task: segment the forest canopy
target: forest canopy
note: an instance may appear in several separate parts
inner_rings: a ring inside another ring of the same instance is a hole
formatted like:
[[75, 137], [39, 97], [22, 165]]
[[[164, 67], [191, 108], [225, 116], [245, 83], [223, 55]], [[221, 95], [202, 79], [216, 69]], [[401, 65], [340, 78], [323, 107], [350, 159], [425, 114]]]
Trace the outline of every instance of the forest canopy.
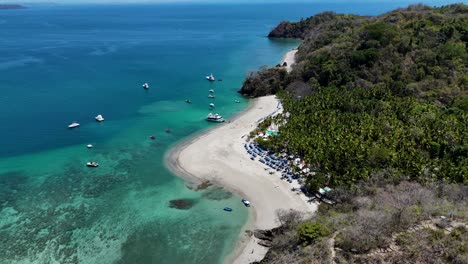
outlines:
[[[265, 143], [274, 150], [299, 154], [318, 173], [307, 180], [309, 188], [315, 190], [326, 185], [334, 186], [349, 185], [383, 172], [398, 180], [414, 180], [424, 183], [442, 180], [468, 184], [468, 100], [467, 96], [468, 78], [467, 66], [468, 60], [467, 46], [468, 38], [468, 6], [461, 4], [435, 8], [419, 5], [393, 11], [376, 17], [336, 14], [332, 12], [326, 12], [298, 22], [282, 22], [270, 33], [269, 37], [302, 38], [292, 70], [288, 75], [279, 69], [270, 69], [261, 74], [247, 78], [240, 92], [251, 97], [276, 93], [282, 100], [285, 114], [275, 117], [286, 122], [280, 128], [278, 136]], [[294, 88], [299, 83], [302, 87], [298, 94]]]

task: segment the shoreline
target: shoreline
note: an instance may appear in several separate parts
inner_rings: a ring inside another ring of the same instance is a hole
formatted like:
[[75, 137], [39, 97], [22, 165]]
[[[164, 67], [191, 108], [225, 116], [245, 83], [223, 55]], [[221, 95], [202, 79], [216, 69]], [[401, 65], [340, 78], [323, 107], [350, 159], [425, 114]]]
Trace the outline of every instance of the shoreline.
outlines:
[[[270, 175], [264, 168], [260, 162], [251, 160], [243, 145], [246, 141], [246, 137], [257, 125], [257, 121], [266, 116], [281, 110], [278, 106], [278, 102], [274, 95], [252, 99], [246, 109], [227, 122], [200, 132], [172, 147], [167, 153], [164, 158], [167, 167], [175, 174], [183, 178], [190, 184], [197, 184], [207, 181], [215, 185], [223, 187], [227, 190], [241, 197], [247, 198], [253, 204], [250, 208], [249, 219], [242, 229], [234, 250], [226, 258], [224, 262], [229, 263], [248, 263], [261, 260], [269, 249], [257, 244], [256, 237], [247, 234], [247, 230], [253, 231], [257, 229], [269, 229], [280, 226], [275, 214], [278, 209], [294, 209], [306, 213], [312, 213], [318, 208], [316, 204], [308, 203], [305, 195], [290, 191], [292, 187], [298, 187], [299, 183], [290, 184], [280, 179], [279, 174]], [[285, 58], [294, 59], [294, 54], [298, 51], [294, 49], [285, 54]]]

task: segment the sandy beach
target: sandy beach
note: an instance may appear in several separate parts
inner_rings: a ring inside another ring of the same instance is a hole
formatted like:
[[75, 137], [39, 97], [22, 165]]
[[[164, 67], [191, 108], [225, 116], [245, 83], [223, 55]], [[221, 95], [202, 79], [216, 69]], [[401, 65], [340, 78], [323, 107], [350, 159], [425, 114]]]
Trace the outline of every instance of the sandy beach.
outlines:
[[[278, 102], [274, 96], [266, 96], [252, 100], [247, 110], [232, 120], [197, 136], [186, 142], [181, 144], [170, 151], [166, 157], [167, 165], [177, 174], [191, 181], [199, 182], [208, 180], [212, 183], [222, 186], [235, 193], [250, 200], [252, 204], [252, 213], [245, 230], [264, 229], [270, 229], [279, 225], [276, 216], [277, 209], [294, 209], [307, 213], [311, 213], [316, 210], [316, 204], [306, 202], [307, 198], [302, 194], [291, 191], [291, 187], [298, 187], [297, 183], [293, 185], [281, 180], [278, 172], [270, 176], [260, 162], [251, 160], [245, 150], [243, 145], [246, 141], [246, 135], [256, 127], [258, 120], [278, 110]], [[232, 263], [248, 263], [262, 259], [268, 249], [257, 244], [254, 237], [248, 237], [243, 231], [237, 248], [227, 262]]]
[[285, 54], [282, 59], [281, 63], [282, 65], [285, 61], [287, 64], [286, 68], [287, 72], [290, 72], [292, 70], [292, 66], [295, 62], [295, 56], [298, 50], [297, 48], [291, 50], [286, 53]]
[[[248, 107], [244, 112], [232, 119], [186, 141], [173, 148], [166, 156], [166, 162], [169, 168], [175, 173], [194, 183], [199, 183], [207, 180], [216, 185], [222, 186], [230, 191], [248, 199], [252, 203], [250, 218], [244, 230], [269, 229], [279, 226], [276, 216], [277, 209], [294, 209], [309, 214], [313, 213], [317, 208], [316, 204], [307, 202], [307, 198], [302, 194], [291, 191], [292, 187], [300, 187], [297, 182], [290, 184], [280, 179], [280, 173], [270, 174], [265, 170], [266, 166], [257, 161], [252, 161], [244, 148], [247, 136], [257, 125], [259, 120], [275, 112], [281, 112], [281, 106], [274, 95], [253, 99]], [[254, 237], [242, 232], [237, 247], [227, 261], [229, 263], [248, 263], [262, 259], [266, 253], [268, 249], [257, 244]], [[282, 62], [287, 61], [289, 70], [294, 61], [294, 56], [297, 50], [293, 49], [284, 56]]]

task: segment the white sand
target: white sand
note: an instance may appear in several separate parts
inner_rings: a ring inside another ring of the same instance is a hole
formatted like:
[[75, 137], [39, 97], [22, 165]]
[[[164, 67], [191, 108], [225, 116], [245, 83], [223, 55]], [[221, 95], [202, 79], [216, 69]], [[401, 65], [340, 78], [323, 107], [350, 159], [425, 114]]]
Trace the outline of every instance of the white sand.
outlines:
[[292, 66], [295, 62], [295, 56], [298, 50], [296, 48], [287, 52], [283, 57], [281, 63], [282, 65], [285, 61], [287, 64], [286, 68], [287, 72], [290, 72], [292, 70]]
[[[278, 209], [293, 209], [310, 213], [316, 209], [316, 205], [307, 203], [305, 196], [291, 191], [292, 185], [280, 179], [279, 172], [271, 175], [263, 168], [267, 167], [258, 161], [252, 161], [243, 146], [247, 135], [255, 128], [259, 119], [268, 115], [277, 110], [277, 101], [274, 96], [267, 96], [252, 100], [251, 104], [246, 111], [229, 122], [219, 125], [214, 129], [209, 130], [174, 148], [166, 157], [167, 164], [176, 173], [189, 179], [208, 180], [216, 185], [220, 185], [237, 194], [250, 200], [252, 213], [249, 222], [245, 228], [249, 230], [260, 229], [270, 229], [279, 225], [275, 214]], [[243, 264], [262, 259], [268, 249], [257, 244], [254, 237], [249, 237], [243, 232], [240, 239], [239, 245], [228, 262]]]

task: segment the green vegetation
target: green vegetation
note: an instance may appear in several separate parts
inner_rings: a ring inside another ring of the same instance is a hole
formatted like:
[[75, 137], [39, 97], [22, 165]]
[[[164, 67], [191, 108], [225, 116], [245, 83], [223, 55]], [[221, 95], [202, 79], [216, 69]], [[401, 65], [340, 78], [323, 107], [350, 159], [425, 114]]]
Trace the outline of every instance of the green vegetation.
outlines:
[[327, 235], [329, 235], [329, 231], [320, 223], [316, 222], [305, 222], [300, 224], [297, 228], [297, 234], [300, 242], [305, 246], [312, 243], [318, 239], [318, 238], [323, 237]]
[[468, 161], [468, 5], [458, 4], [438, 8], [416, 5], [394, 11], [375, 17], [345, 15], [326, 12], [295, 23], [282, 22], [270, 33], [270, 37], [290, 37], [303, 39], [296, 56], [296, 63], [290, 73], [279, 73], [279, 69], [265, 70], [263, 75], [247, 78], [240, 92], [252, 97], [275, 93], [283, 101], [284, 113], [266, 121], [262, 126], [266, 126], [272, 122], [280, 124], [279, 135], [258, 143], [277, 152], [285, 151], [302, 157], [315, 174], [307, 176], [306, 185], [311, 192], [328, 185], [334, 189], [327, 197], [337, 202], [333, 207], [322, 203], [314, 216], [283, 228], [274, 238], [270, 250], [262, 263], [394, 263], [468, 263], [467, 201]]
[[467, 96], [468, 72], [468, 54], [466, 44], [468, 40], [468, 6], [459, 4], [435, 9], [420, 5], [398, 10], [376, 17], [364, 17], [324, 13], [296, 23], [282, 23], [274, 31], [276, 35], [289, 37], [290, 33], [304, 39], [298, 50], [297, 63], [290, 74], [280, 73], [278, 69], [271, 69], [246, 80], [240, 92], [254, 96], [275, 93], [282, 99], [285, 111], [291, 115], [276, 117], [287, 123], [280, 128], [280, 135], [263, 144], [278, 151], [284, 150], [301, 155], [317, 173], [316, 177], [308, 179], [308, 186], [312, 191], [324, 186], [349, 186], [384, 169], [391, 172], [391, 178], [417, 180], [422, 183], [443, 180], [451, 182], [468, 183], [468, 100]]

